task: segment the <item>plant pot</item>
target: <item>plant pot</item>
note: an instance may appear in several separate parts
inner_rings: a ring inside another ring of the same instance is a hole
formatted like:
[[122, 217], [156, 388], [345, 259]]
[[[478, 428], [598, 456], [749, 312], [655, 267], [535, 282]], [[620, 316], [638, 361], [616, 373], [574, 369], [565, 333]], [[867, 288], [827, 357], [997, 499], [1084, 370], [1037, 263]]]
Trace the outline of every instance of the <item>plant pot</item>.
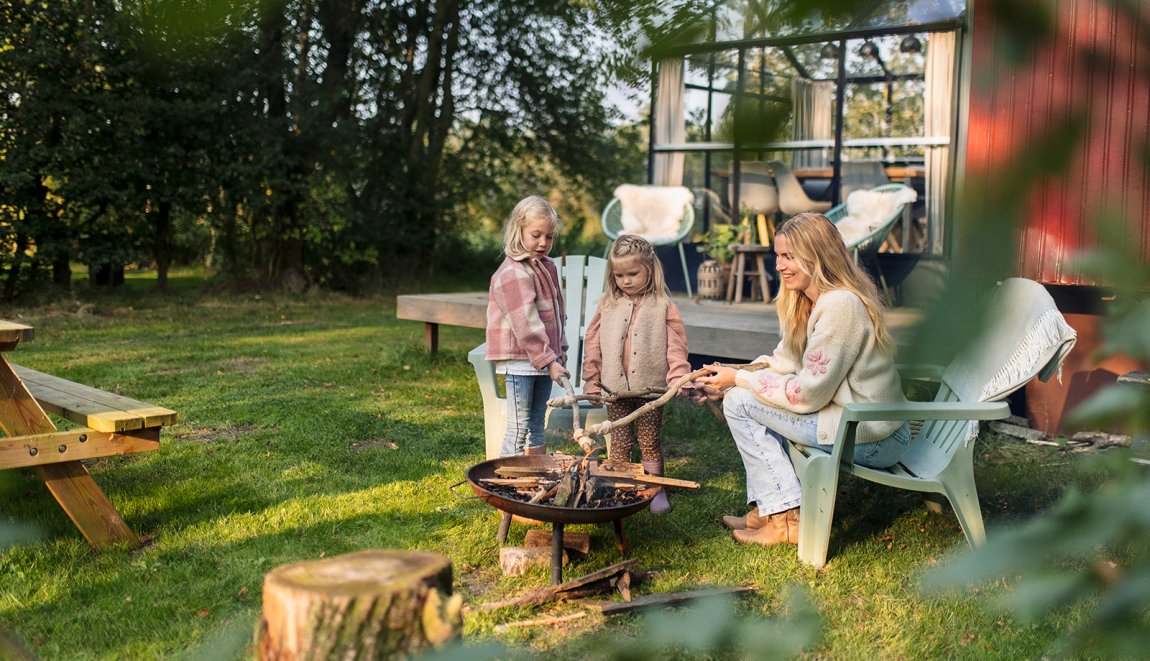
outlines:
[[729, 270], [729, 265], [721, 265], [715, 260], [709, 259], [702, 262], [698, 268], [697, 275], [697, 288], [699, 299], [720, 300], [724, 298], [727, 278], [726, 274]]

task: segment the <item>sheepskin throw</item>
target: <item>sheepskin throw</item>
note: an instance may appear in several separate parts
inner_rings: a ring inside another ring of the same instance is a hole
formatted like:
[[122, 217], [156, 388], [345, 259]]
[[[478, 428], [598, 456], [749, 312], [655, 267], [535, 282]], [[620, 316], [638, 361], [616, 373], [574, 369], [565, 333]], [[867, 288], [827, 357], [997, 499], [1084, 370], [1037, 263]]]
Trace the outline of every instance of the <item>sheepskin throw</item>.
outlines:
[[853, 247], [868, 235], [885, 225], [904, 205], [912, 203], [917, 199], [917, 193], [909, 187], [903, 187], [896, 190], [884, 192], [869, 190], [856, 190], [850, 193], [846, 202], [847, 215], [837, 225], [848, 247]]
[[690, 189], [680, 186], [642, 186], [625, 184], [615, 188], [614, 195], [620, 201], [622, 233], [641, 236], [655, 244], [664, 244], [676, 240], [681, 232], [681, 224], [685, 208], [693, 203], [694, 196]]

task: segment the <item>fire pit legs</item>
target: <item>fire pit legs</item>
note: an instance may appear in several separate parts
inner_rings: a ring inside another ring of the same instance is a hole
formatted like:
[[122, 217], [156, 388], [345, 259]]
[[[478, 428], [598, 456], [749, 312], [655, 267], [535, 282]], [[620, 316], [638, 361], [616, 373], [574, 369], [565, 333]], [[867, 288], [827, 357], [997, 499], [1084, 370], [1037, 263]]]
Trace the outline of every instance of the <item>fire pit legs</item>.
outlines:
[[617, 519], [612, 522], [616, 540], [616, 545], [617, 549], [621, 554], [625, 554], [628, 549], [628, 545], [624, 535], [623, 528], [622, 519]]
[[557, 585], [562, 583], [563, 557], [564, 553], [563, 545], [564, 524], [555, 521], [552, 525], [552, 547], [551, 570], [551, 585]]
[[501, 518], [496, 537], [497, 543], [502, 544], [505, 542], [509, 531], [512, 520], [512, 514], [509, 512], [501, 512]]

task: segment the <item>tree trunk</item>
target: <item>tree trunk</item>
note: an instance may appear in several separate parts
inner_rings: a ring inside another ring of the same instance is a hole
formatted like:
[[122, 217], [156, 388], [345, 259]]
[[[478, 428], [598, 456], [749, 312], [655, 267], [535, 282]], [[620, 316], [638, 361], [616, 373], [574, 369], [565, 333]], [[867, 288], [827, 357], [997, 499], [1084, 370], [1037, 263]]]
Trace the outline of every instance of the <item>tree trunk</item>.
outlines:
[[451, 594], [452, 568], [450, 560], [438, 554], [417, 551], [373, 550], [347, 554], [328, 559], [284, 565], [266, 575], [263, 590], [263, 615], [259, 635], [260, 658], [264, 661], [306, 659], [383, 659], [445, 644], [458, 638], [462, 629], [462, 596]]
[[172, 203], [166, 199], [159, 202], [154, 231], [153, 253], [156, 264], [157, 274], [156, 286], [159, 291], [166, 291], [168, 286], [168, 276], [171, 260], [171, 217]]

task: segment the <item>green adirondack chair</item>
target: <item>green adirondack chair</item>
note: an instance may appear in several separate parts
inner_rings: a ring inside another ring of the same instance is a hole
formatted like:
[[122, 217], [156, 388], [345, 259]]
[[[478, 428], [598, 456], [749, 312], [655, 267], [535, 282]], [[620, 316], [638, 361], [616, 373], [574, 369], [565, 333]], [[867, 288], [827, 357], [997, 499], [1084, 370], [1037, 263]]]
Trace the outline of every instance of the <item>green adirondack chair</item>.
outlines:
[[[821, 567], [826, 559], [840, 471], [891, 487], [941, 495], [950, 501], [970, 545], [979, 546], [986, 540], [973, 471], [974, 438], [980, 421], [1006, 418], [1010, 414], [1005, 398], [1036, 376], [1045, 382], [1056, 373], [1076, 341], [1075, 331], [1067, 325], [1044, 286], [1030, 280], [1012, 277], [999, 285], [988, 312], [987, 323], [977, 339], [945, 367], [908, 368], [903, 378], [937, 378], [940, 384], [934, 401], [899, 404], [847, 404], [831, 453], [788, 442], [788, 449], [802, 487], [798, 550], [801, 561]], [[861, 421], [896, 420], [922, 421], [922, 427], [913, 431], [909, 449], [900, 463], [888, 469], [874, 469], [852, 464], [856, 427]]]
[[[606, 260], [600, 257], [580, 255], [569, 255], [556, 261], [567, 310], [565, 332], [569, 345], [566, 366], [577, 394], [581, 393], [582, 346], [586, 330], [597, 308], [598, 302], [603, 292], [606, 273]], [[499, 456], [507, 420], [507, 401], [501, 381], [497, 378], [494, 362], [486, 360], [486, 345], [482, 344], [468, 353], [468, 359], [474, 369], [482, 397], [484, 410], [486, 458], [491, 459]], [[568, 429], [572, 427], [571, 408], [548, 409], [547, 428]], [[606, 406], [592, 406], [584, 404], [581, 408], [581, 421], [584, 427], [606, 420]], [[560, 386], [554, 385], [551, 397], [557, 397], [566, 394]]]

